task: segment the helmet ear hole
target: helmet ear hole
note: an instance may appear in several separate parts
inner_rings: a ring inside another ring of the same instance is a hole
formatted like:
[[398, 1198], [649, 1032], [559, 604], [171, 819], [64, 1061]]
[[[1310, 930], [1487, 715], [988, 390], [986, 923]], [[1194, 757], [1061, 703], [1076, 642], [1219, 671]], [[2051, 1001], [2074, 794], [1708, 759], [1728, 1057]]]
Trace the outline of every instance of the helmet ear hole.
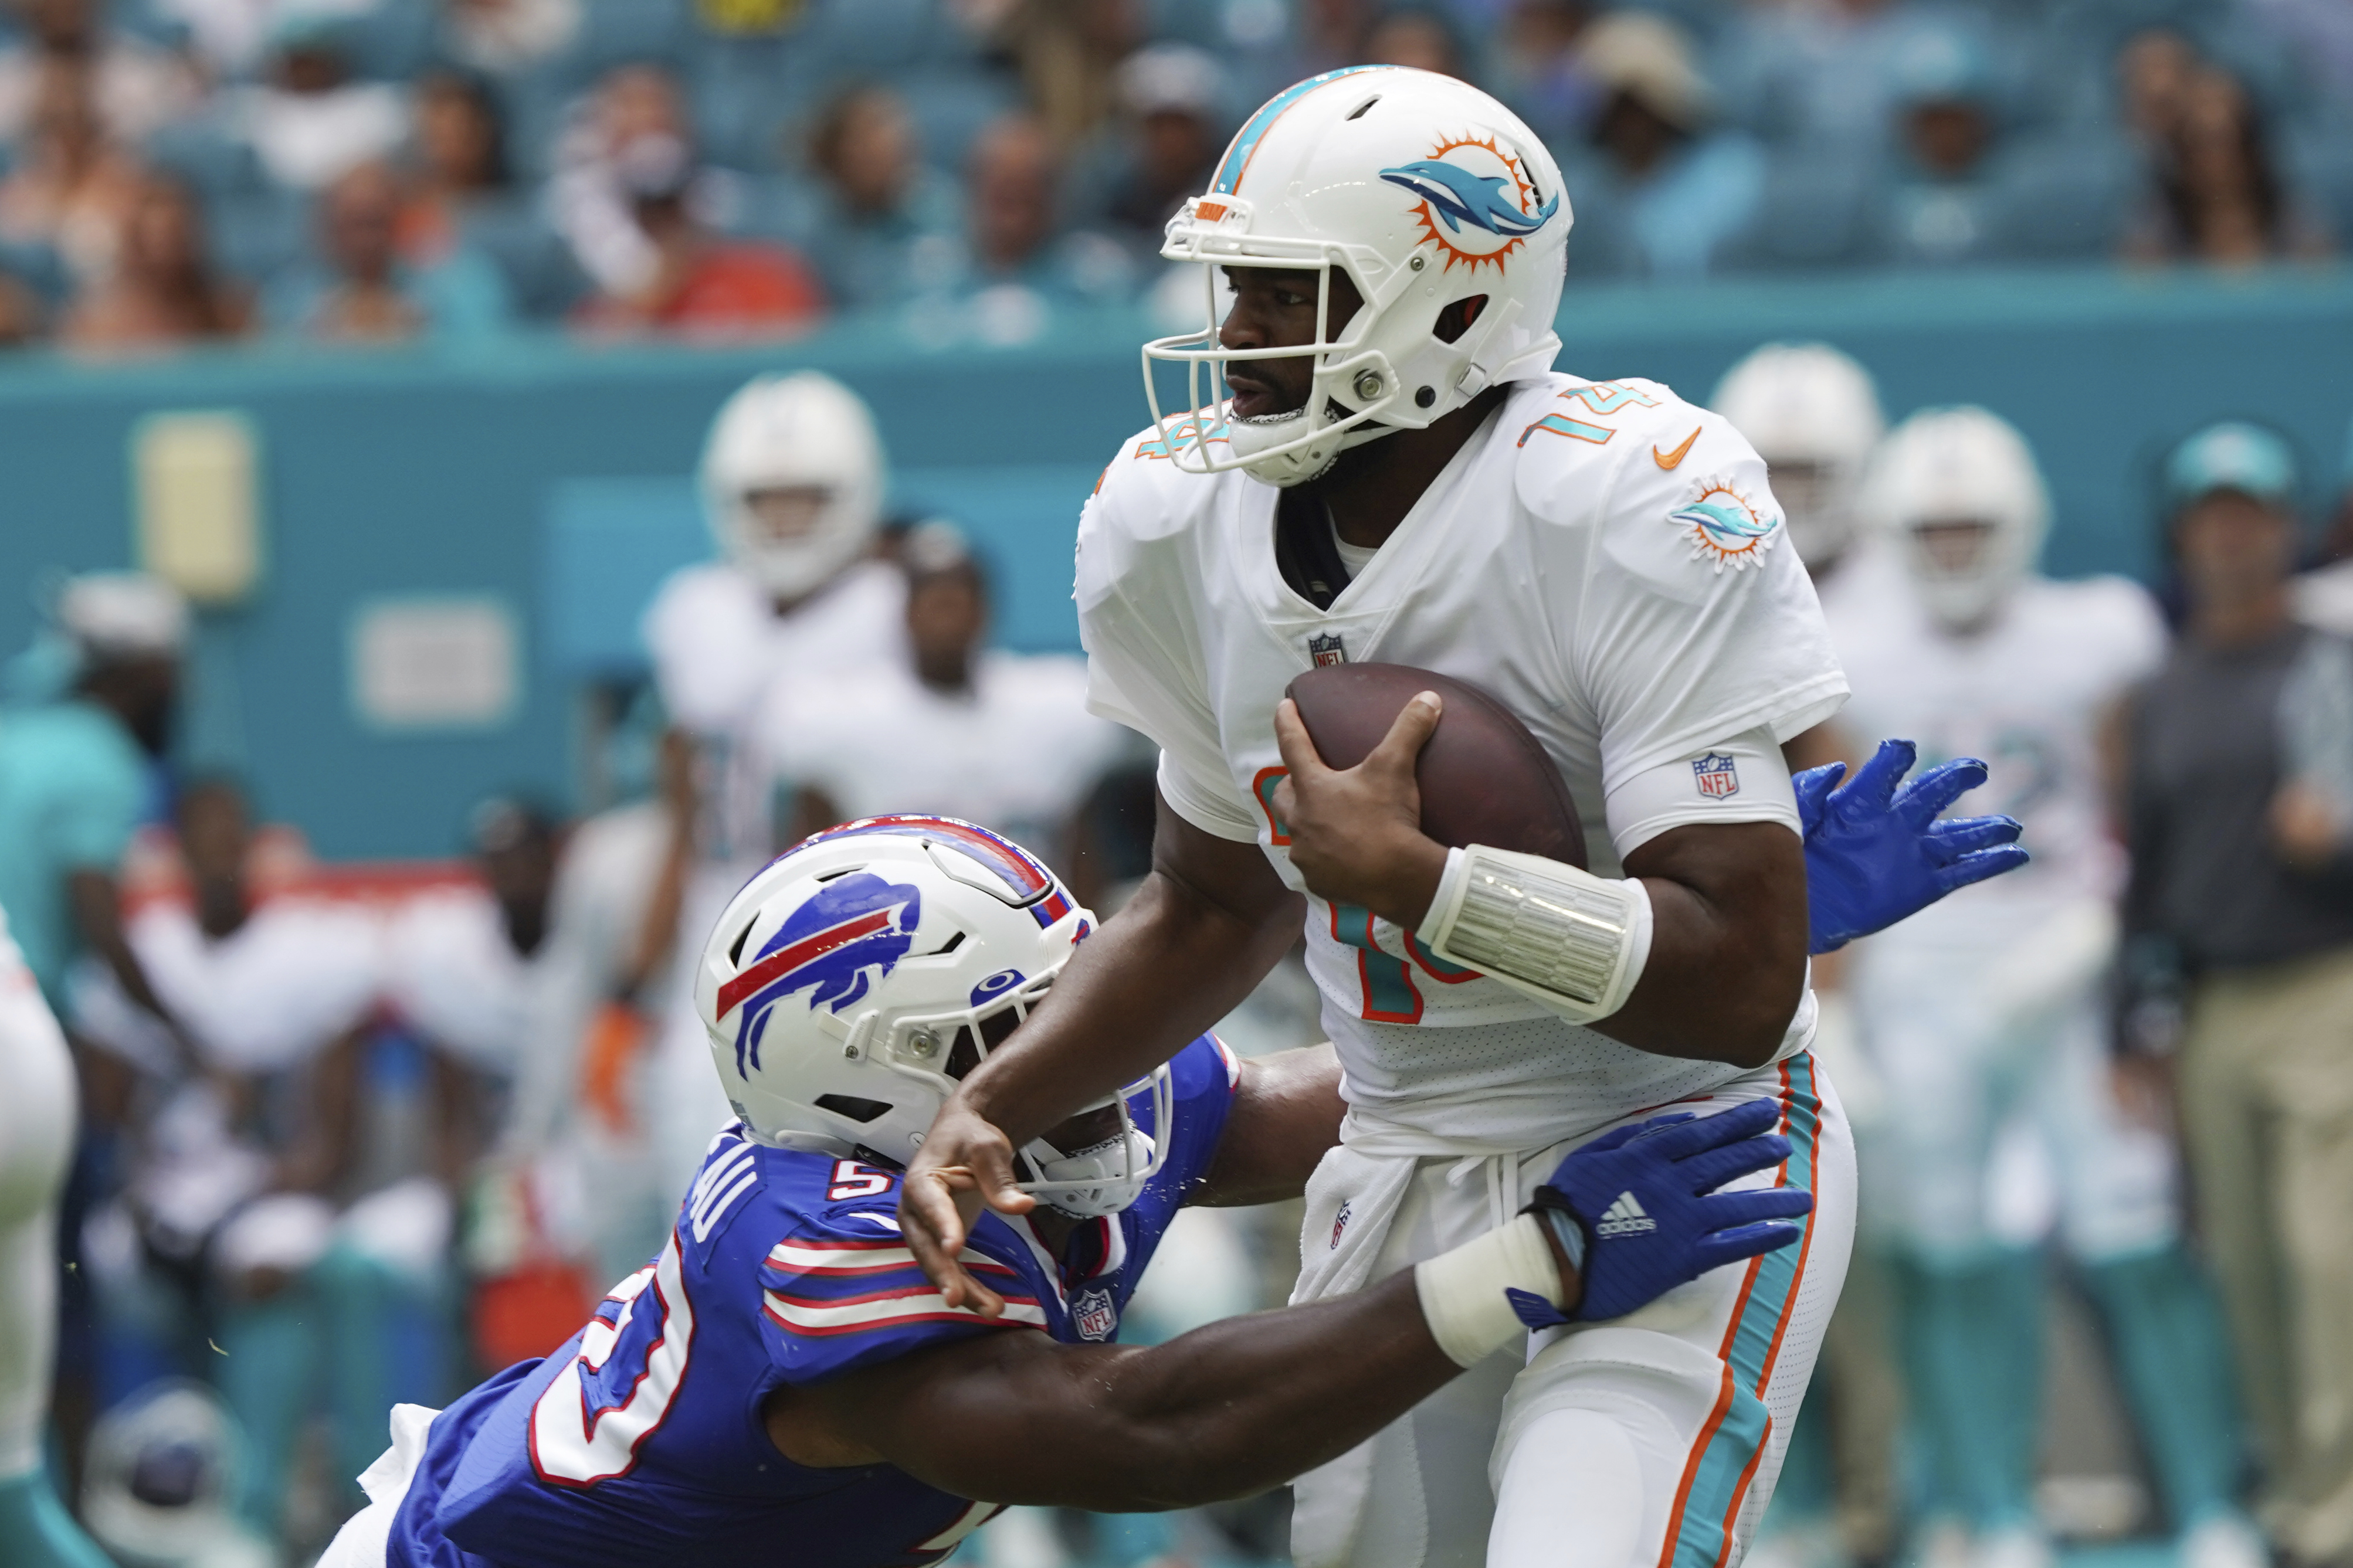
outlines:
[[1481, 294], [1463, 298], [1451, 302], [1441, 310], [1432, 329], [1433, 335], [1438, 341], [1451, 344], [1458, 341], [1476, 321], [1487, 303], [1487, 295]]
[[756, 914], [754, 919], [746, 922], [728, 950], [728, 956], [731, 965], [740, 966], [742, 952], [757, 921]]
[[860, 1097], [828, 1093], [817, 1098], [814, 1103], [818, 1108], [841, 1115], [862, 1124], [871, 1122], [892, 1110], [891, 1102]]

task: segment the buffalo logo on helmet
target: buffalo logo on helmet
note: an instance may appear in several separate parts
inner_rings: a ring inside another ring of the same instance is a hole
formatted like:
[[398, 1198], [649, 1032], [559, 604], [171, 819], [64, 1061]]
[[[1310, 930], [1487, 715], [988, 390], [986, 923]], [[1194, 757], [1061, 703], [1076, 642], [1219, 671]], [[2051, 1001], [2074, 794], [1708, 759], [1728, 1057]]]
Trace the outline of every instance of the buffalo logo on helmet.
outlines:
[[760, 1068], [760, 1044], [774, 1005], [807, 988], [810, 1010], [828, 1005], [837, 1014], [863, 998], [878, 978], [886, 977], [909, 952], [922, 917], [920, 889], [866, 872], [856, 872], [830, 880], [790, 914], [763, 946], [757, 957], [719, 989], [716, 1012], [720, 1019], [740, 1005], [744, 1008], [735, 1036], [736, 1068], [740, 1075]]
[[1701, 481], [1689, 501], [1670, 515], [1669, 521], [1686, 531], [1693, 558], [1711, 558], [1718, 574], [1728, 564], [1737, 570], [1759, 563], [1778, 536], [1780, 518], [1759, 509], [1745, 494], [1723, 479]]
[[1559, 210], [1560, 194], [1542, 195], [1527, 178], [1521, 160], [1503, 151], [1494, 136], [1441, 139], [1427, 158], [1381, 171], [1379, 177], [1415, 196], [1425, 237], [1443, 252], [1447, 271], [1460, 261], [1474, 272], [1481, 265], [1493, 264], [1498, 268]]

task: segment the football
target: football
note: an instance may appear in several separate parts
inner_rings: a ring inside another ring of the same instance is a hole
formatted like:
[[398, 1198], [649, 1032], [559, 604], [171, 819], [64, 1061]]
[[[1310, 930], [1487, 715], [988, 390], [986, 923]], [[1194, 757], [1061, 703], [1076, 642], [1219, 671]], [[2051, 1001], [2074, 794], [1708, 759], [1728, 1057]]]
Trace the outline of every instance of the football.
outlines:
[[1299, 676], [1286, 689], [1325, 764], [1336, 769], [1356, 767], [1378, 743], [1407, 703], [1419, 691], [1435, 690], [1444, 702], [1439, 724], [1420, 754], [1417, 770], [1423, 832], [1450, 848], [1477, 844], [1544, 857], [1582, 868], [1588, 864], [1582, 828], [1566, 784], [1541, 744], [1513, 713], [1479, 688], [1440, 674], [1403, 665], [1368, 663], [1325, 666]]

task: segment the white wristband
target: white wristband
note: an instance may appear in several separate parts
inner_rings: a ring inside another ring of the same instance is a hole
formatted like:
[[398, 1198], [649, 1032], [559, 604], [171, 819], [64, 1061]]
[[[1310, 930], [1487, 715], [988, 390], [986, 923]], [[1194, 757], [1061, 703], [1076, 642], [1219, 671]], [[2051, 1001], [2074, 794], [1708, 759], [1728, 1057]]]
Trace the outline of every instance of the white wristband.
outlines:
[[1566, 1293], [1539, 1218], [1523, 1213], [1504, 1226], [1415, 1267], [1417, 1293], [1427, 1322], [1440, 1349], [1460, 1366], [1472, 1366], [1528, 1331], [1504, 1291], [1521, 1289], [1560, 1308]]
[[1473, 968], [1522, 992], [1571, 1023], [1586, 1024], [1609, 1016], [1624, 1005], [1647, 961], [1653, 919], [1646, 890], [1638, 879], [1605, 879], [1560, 861], [1476, 845], [1451, 851], [1436, 898], [1417, 935], [1442, 960]]

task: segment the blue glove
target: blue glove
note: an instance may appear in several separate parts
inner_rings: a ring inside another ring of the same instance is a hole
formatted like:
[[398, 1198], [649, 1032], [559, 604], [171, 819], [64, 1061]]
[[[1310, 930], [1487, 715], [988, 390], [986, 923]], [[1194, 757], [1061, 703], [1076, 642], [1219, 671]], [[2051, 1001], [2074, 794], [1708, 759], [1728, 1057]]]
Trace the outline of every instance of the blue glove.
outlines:
[[2007, 815], [1935, 820], [1956, 799], [1987, 781], [1985, 763], [1967, 757], [1941, 763], [1897, 787], [1917, 756], [1913, 742], [1890, 739], [1841, 787], [1846, 765], [1836, 763], [1800, 773], [1792, 780], [1803, 827], [1810, 903], [1810, 952], [1824, 953], [1904, 920], [1959, 888], [2010, 871], [2027, 863], [2030, 854], [2015, 843], [2022, 826]]
[[1675, 1112], [1612, 1131], [1568, 1154], [1528, 1207], [1552, 1224], [1556, 1215], [1573, 1222], [1583, 1236], [1582, 1295], [1572, 1314], [1565, 1316], [1538, 1296], [1510, 1291], [1516, 1314], [1531, 1327], [1620, 1317], [1715, 1268], [1786, 1246], [1799, 1238], [1801, 1229], [1788, 1221], [1810, 1212], [1813, 1196], [1803, 1189], [1785, 1186], [1727, 1194], [1714, 1191], [1727, 1182], [1783, 1163], [1791, 1153], [1788, 1139], [1769, 1131], [1782, 1114], [1778, 1100], [1762, 1099], [1706, 1118]]

